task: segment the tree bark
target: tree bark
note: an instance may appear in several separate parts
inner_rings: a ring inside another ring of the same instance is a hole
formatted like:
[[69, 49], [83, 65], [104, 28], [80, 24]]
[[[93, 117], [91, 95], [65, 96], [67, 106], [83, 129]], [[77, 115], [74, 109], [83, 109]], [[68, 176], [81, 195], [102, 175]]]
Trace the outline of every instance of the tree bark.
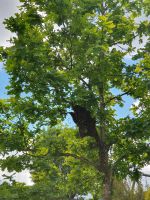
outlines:
[[100, 163], [100, 167], [99, 171], [102, 173], [103, 177], [103, 189], [102, 187], [103, 195], [102, 193], [103, 197], [103, 200], [111, 200], [112, 198], [112, 171], [109, 165], [108, 158], [108, 148], [104, 143], [103, 146], [100, 147], [100, 153], [99, 157]]
[[101, 115], [100, 133], [99, 148], [99, 153], [100, 167], [100, 171], [103, 175], [103, 200], [111, 200], [112, 198], [112, 172], [111, 168], [109, 164], [109, 144], [107, 144], [107, 136], [106, 123], [105, 108], [104, 91], [104, 86], [102, 82], [101, 81], [99, 89], [100, 101], [100, 106], [99, 104]]
[[89, 136], [95, 138], [97, 144], [99, 149], [99, 170], [100, 172], [103, 176], [103, 200], [111, 200], [112, 198], [112, 192], [111, 194], [112, 188], [112, 183], [111, 185], [112, 179], [112, 171], [110, 166], [109, 165], [109, 149], [110, 145], [108, 144], [107, 143], [107, 137], [106, 122], [105, 109], [104, 92], [103, 83], [101, 83], [99, 88], [100, 102], [99, 106], [100, 112], [100, 134], [98, 134], [96, 127], [96, 119], [92, 117], [90, 112], [86, 108], [79, 105], [74, 105], [72, 106], [73, 112], [70, 113], [74, 121], [78, 127], [79, 129], [80, 137], [84, 137]]
[[104, 175], [105, 177], [104, 176], [104, 181], [103, 196], [104, 198], [102, 199], [107, 200], [112, 200], [111, 190], [112, 192], [111, 183], [111, 176], [109, 173]]

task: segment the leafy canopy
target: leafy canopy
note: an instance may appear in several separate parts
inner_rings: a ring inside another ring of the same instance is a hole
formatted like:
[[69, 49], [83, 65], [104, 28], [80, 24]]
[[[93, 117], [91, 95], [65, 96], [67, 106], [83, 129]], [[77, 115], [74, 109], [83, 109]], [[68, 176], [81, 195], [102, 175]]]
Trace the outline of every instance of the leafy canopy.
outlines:
[[[1, 48], [1, 58], [5, 64], [5, 68], [10, 78], [10, 83], [7, 88], [10, 99], [0, 101], [1, 113], [1, 123], [0, 128], [2, 140], [0, 142], [0, 150], [5, 154], [11, 151], [26, 152], [34, 150], [34, 140], [36, 136], [44, 126], [54, 126], [67, 117], [69, 113], [79, 129], [79, 135], [84, 138], [95, 139], [99, 157], [96, 157], [97, 161], [101, 166], [96, 169], [106, 175], [108, 171], [114, 176], [125, 177], [129, 175], [137, 180], [140, 175], [140, 170], [144, 165], [149, 163], [150, 154], [149, 147], [150, 125], [149, 117], [150, 109], [150, 60], [149, 58], [150, 46], [149, 36], [150, 32], [150, 26], [149, 22], [146, 18], [140, 21], [138, 17], [149, 15], [149, 4], [147, 0], [126, 1], [122, 0], [107, 1], [97, 0], [54, 0], [50, 1], [46, 0], [19, 0], [23, 3], [20, 9], [20, 13], [15, 14], [15, 16], [5, 20], [5, 24], [8, 29], [16, 34], [10, 41], [12, 46], [5, 48]], [[140, 102], [138, 106], [134, 105], [132, 107], [133, 116], [129, 116], [119, 119], [116, 117], [117, 111], [116, 109], [117, 105], [124, 106], [123, 96], [127, 95]], [[11, 171], [14, 167], [18, 171], [30, 164], [30, 158], [25, 153], [16, 158], [14, 155], [13, 159], [20, 160], [19, 164], [8, 166], [9, 158], [12, 163], [12, 156], [7, 156], [6, 163], [3, 159], [1, 163], [2, 168], [9, 167]], [[129, 55], [134, 60], [134, 64], [127, 64], [126, 60]], [[134, 40], [143, 44], [143, 48], [134, 47]], [[120, 91], [119, 95], [113, 94], [113, 89]], [[71, 134], [66, 137], [66, 141], [71, 138]], [[87, 154], [91, 147], [83, 152]], [[64, 145], [55, 142], [59, 150], [59, 145]], [[94, 159], [88, 154], [90, 161]], [[147, 37], [145, 46], [143, 40]], [[85, 149], [79, 148], [81, 152]]]

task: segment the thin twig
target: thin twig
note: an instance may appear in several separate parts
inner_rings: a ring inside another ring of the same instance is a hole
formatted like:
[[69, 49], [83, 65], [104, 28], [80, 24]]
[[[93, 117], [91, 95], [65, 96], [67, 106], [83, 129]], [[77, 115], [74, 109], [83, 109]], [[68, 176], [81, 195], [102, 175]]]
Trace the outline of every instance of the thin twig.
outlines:
[[130, 90], [128, 91], [113, 97], [108, 100], [105, 104], [107, 104], [111, 101], [115, 99], [117, 99], [125, 95], [128, 95], [131, 91]]

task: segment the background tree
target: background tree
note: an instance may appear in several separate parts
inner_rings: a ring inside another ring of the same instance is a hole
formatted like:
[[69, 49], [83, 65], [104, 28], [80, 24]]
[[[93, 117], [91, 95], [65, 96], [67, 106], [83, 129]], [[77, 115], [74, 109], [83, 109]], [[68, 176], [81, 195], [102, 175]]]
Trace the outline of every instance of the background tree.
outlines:
[[148, 188], [147, 192], [146, 190], [144, 194], [145, 200], [148, 200], [150, 197], [150, 189]]
[[[137, 180], [140, 175], [140, 170], [145, 164], [149, 162], [149, 147], [148, 142], [150, 134], [149, 109], [149, 43], [147, 43], [143, 49], [139, 49], [137, 55], [132, 57], [135, 60], [141, 59], [137, 64], [126, 64], [125, 60], [125, 56], [133, 53], [135, 49], [132, 42], [136, 39], [142, 42], [143, 35], [149, 37], [149, 23], [147, 20], [139, 22], [135, 20], [143, 13], [149, 16], [148, 1], [126, 1], [118, 0], [114, 1], [84, 0], [63, 0], [59, 1], [35, 0], [20, 0], [23, 4], [19, 13], [5, 21], [6, 27], [17, 35], [11, 39], [12, 46], [1, 50], [1, 56], [6, 67], [6, 70], [10, 77], [10, 84], [8, 88], [8, 94], [13, 96], [7, 105], [12, 107], [13, 116], [9, 110], [9, 117], [6, 112], [4, 103], [2, 103], [2, 112], [3, 116], [2, 121], [2, 135], [5, 141], [7, 135], [13, 139], [19, 135], [21, 139], [21, 146], [16, 138], [17, 145], [2, 143], [3, 148], [18, 150], [18, 144], [20, 147], [19, 151], [30, 151], [30, 148], [25, 148], [34, 140], [29, 140], [34, 134], [33, 129], [38, 130], [44, 125], [48, 125], [52, 126], [64, 119], [69, 113], [79, 130], [79, 134], [81, 138], [89, 137], [95, 140], [97, 151], [97, 170], [102, 174], [103, 190], [103, 200], [111, 200], [111, 195], [112, 181], [115, 176], [125, 177], [129, 175]], [[125, 117], [120, 119], [116, 118], [116, 105], [124, 106], [122, 98], [125, 94], [140, 101], [140, 110], [133, 106], [134, 117]], [[112, 89], [118, 89], [121, 94], [115, 95]], [[25, 161], [30, 163], [30, 156]], [[9, 122], [4, 120], [4, 115]]]
[[113, 198], [115, 200], [127, 200], [125, 199], [132, 200], [145, 200], [144, 197], [144, 190], [142, 185], [140, 181], [137, 183], [134, 182], [136, 181], [132, 181], [129, 179], [125, 179], [127, 180], [115, 180], [114, 183], [114, 187], [113, 185], [114, 189]]
[[[29, 199], [29, 191], [30, 186], [25, 186], [24, 184], [20, 183], [12, 182], [14, 183], [10, 184], [6, 182], [5, 182], [1, 184], [0, 187], [0, 198], [4, 200], [18, 200], [20, 199], [25, 200]], [[31, 200], [31, 197], [30, 199]]]
[[[72, 129], [65, 127], [59, 127], [57, 126], [46, 131], [42, 131], [36, 138], [34, 142], [34, 148], [32, 151], [25, 153], [32, 158], [30, 158], [31, 163], [27, 166], [29, 167], [32, 175], [33, 186], [26, 186], [23, 184], [17, 183], [13, 180], [11, 180], [11, 184], [3, 183], [0, 187], [1, 194], [1, 198], [6, 200], [13, 199], [18, 199], [23, 198], [26, 200], [30, 200], [39, 199], [43, 200], [56, 199], [67, 200], [75, 198], [80, 199], [84, 199], [83, 196], [91, 196], [90, 199], [100, 199], [102, 195], [102, 191], [101, 176], [93, 166], [97, 162], [96, 153], [97, 149], [91, 149], [90, 147], [94, 145], [94, 141], [89, 138], [77, 138], [77, 130]], [[118, 199], [123, 200], [144, 200], [144, 195], [142, 186], [139, 181], [139, 183], [132, 182], [128, 179], [129, 180], [114, 180], [113, 187], [113, 199], [116, 200]], [[16, 159], [7, 159], [7, 165], [14, 165], [11, 163], [15, 163]], [[89, 157], [92, 162], [94, 163], [89, 163]]]

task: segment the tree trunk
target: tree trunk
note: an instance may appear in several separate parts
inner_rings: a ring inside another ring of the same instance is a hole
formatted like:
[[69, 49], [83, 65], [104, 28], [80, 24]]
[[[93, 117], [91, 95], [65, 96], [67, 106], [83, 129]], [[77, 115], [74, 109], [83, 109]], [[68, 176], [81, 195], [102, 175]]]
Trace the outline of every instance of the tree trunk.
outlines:
[[106, 122], [105, 109], [104, 92], [104, 86], [102, 82], [101, 83], [99, 88], [100, 102], [100, 106], [99, 104], [101, 115], [100, 133], [99, 144], [99, 153], [100, 167], [100, 171], [103, 175], [103, 200], [111, 200], [112, 198], [112, 179], [111, 181], [112, 177], [111, 169], [109, 165], [109, 156], [108, 154], [109, 150], [109, 146], [107, 143], [107, 137]]
[[112, 186], [111, 182], [112, 176], [111, 169], [109, 165], [109, 158], [108, 154], [110, 145], [108, 144], [107, 143], [107, 139], [106, 120], [104, 96], [104, 87], [102, 82], [99, 89], [100, 101], [99, 107], [100, 111], [100, 133], [98, 134], [96, 126], [96, 119], [92, 117], [92, 116], [89, 110], [88, 110], [84, 107], [80, 105], [74, 105], [72, 106], [73, 112], [70, 113], [74, 122], [75, 122], [79, 129], [80, 137], [84, 137], [89, 136], [95, 138], [97, 145], [99, 149], [99, 160], [100, 164], [99, 166], [99, 170], [103, 175], [103, 200], [111, 200], [112, 198], [111, 192], [112, 190]]
[[104, 146], [100, 148], [100, 171], [103, 175], [103, 200], [111, 200], [112, 198], [112, 174], [111, 169], [108, 162], [108, 149], [106, 145], [102, 145]]
[[112, 199], [111, 190], [112, 190], [111, 185], [111, 176], [109, 174], [105, 174], [104, 181], [103, 196], [103, 200], [111, 200]]

